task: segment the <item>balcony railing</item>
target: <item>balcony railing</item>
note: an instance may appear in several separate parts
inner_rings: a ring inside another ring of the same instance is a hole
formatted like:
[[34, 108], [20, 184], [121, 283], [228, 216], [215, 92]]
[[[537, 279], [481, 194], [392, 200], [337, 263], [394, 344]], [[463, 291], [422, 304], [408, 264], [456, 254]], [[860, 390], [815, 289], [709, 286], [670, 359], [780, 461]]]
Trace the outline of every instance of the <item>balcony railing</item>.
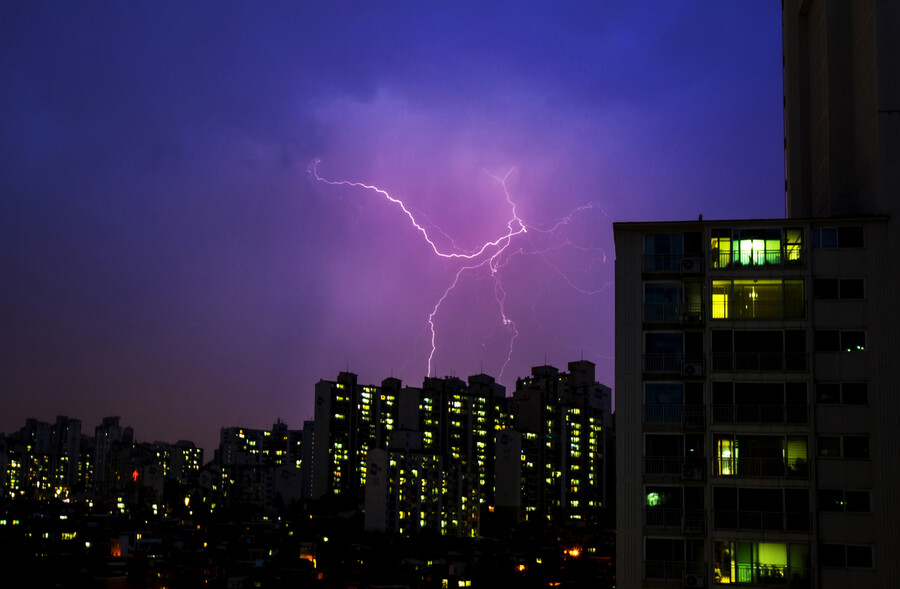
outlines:
[[707, 566], [702, 562], [687, 563], [682, 561], [669, 561], [647, 560], [644, 563], [644, 570], [645, 578], [650, 579], [658, 579], [683, 581], [686, 575], [703, 575]]
[[682, 268], [684, 256], [683, 254], [645, 254], [643, 257], [643, 270], [647, 272], [680, 272]]
[[714, 475], [720, 477], [758, 477], [762, 478], [771, 477], [809, 478], [809, 469], [808, 460], [801, 458], [790, 459], [744, 458], [714, 459]]
[[672, 303], [668, 304], [643, 304], [643, 316], [645, 322], [689, 323], [700, 323], [703, 319], [703, 305], [699, 303]]
[[776, 371], [803, 372], [807, 371], [807, 361], [808, 355], [804, 353], [712, 353], [712, 371], [742, 371], [753, 372]]
[[778, 585], [794, 587], [809, 587], [809, 570], [803, 567], [798, 567], [781, 565], [747, 564], [735, 564], [737, 577], [732, 583], [771, 585]]
[[713, 510], [713, 524], [715, 529], [793, 531], [809, 531], [811, 522], [811, 516], [809, 512], [781, 512]]
[[741, 268], [749, 268], [747, 269], [774, 267], [800, 267], [804, 265], [805, 253], [801, 246], [797, 245], [784, 249], [758, 249], [750, 251], [726, 250], [713, 249], [710, 253], [712, 269]]
[[706, 511], [698, 509], [674, 509], [654, 507], [645, 507], [645, 518], [644, 522], [645, 526], [650, 527], [676, 529], [691, 533], [705, 533], [706, 529]]
[[684, 480], [705, 480], [706, 466], [705, 459], [701, 458], [686, 458], [682, 456], [644, 456], [644, 474], [649, 475], [662, 475], [679, 476]]
[[754, 302], [742, 304], [735, 301], [727, 303], [715, 303], [712, 307], [712, 319], [717, 320], [779, 320], [802, 319], [806, 317], [806, 306], [804, 301], [784, 300], [758, 300]]
[[809, 409], [807, 405], [712, 405], [712, 422], [718, 424], [798, 424], [809, 424]]
[[644, 405], [644, 423], [649, 424], [672, 425], [679, 425], [690, 428], [701, 428], [705, 427], [706, 420], [705, 413], [705, 407], [701, 405]]
[[702, 354], [645, 354], [643, 357], [644, 373], [648, 373], [691, 376], [702, 376], [704, 367], [704, 359]]

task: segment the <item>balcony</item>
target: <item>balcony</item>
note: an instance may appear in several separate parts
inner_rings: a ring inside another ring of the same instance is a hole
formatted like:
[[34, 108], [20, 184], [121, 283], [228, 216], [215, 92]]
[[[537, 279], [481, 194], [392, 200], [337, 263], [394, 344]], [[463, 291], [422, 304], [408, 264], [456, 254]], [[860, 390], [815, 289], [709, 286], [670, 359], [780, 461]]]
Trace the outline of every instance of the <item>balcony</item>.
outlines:
[[706, 470], [705, 458], [686, 458], [682, 456], [644, 456], [644, 475], [651, 475], [678, 476], [685, 481], [700, 481], [705, 480]]
[[643, 372], [660, 375], [696, 377], [702, 376], [704, 372], [704, 359], [702, 354], [645, 354], [643, 357]]
[[663, 528], [677, 530], [690, 534], [706, 534], [706, 514], [704, 510], [692, 509], [671, 509], [655, 507], [645, 507], [644, 514], [644, 523], [645, 527]]
[[718, 530], [726, 529], [733, 530], [768, 531], [809, 531], [811, 523], [811, 514], [807, 512], [783, 512], [714, 510], [714, 528]]
[[779, 565], [749, 564], [738, 564], [734, 565], [737, 577], [734, 583], [798, 587], [810, 587], [810, 582], [809, 568]]
[[702, 303], [669, 303], [665, 304], [643, 304], [643, 314], [644, 322], [659, 323], [700, 324], [703, 320], [704, 309]]
[[809, 468], [808, 461], [803, 458], [784, 459], [776, 458], [739, 458], [721, 458], [714, 461], [714, 475], [718, 477], [737, 477], [758, 478], [781, 477], [804, 479], [809, 478]]
[[687, 575], [702, 579], [706, 567], [705, 563], [700, 562], [688, 563], [680, 561], [644, 560], [644, 571], [645, 579], [657, 579], [683, 582]]
[[804, 353], [715, 353], [711, 354], [713, 371], [739, 372], [766, 372], [770, 371], [803, 372], [808, 371], [808, 354]]
[[705, 427], [706, 423], [705, 407], [701, 405], [644, 405], [644, 424], [649, 425], [653, 424], [660, 425], [674, 425], [686, 428], [701, 429]]
[[788, 300], [779, 299], [775, 300], [763, 300], [751, 298], [749, 302], [743, 303], [737, 301], [725, 302], [713, 301], [712, 310], [712, 319], [717, 321], [722, 320], [733, 320], [737, 321], [752, 320], [798, 320], [806, 318], [806, 305], [804, 301]]
[[809, 407], [805, 405], [712, 405], [712, 422], [716, 424], [745, 424], [766, 425], [789, 424], [809, 424]]
[[755, 269], [793, 267], [802, 268], [805, 264], [805, 252], [800, 245], [793, 245], [786, 248], [771, 249], [737, 250], [723, 250], [716, 248], [712, 249], [710, 253], [711, 267], [716, 270], [725, 269]]

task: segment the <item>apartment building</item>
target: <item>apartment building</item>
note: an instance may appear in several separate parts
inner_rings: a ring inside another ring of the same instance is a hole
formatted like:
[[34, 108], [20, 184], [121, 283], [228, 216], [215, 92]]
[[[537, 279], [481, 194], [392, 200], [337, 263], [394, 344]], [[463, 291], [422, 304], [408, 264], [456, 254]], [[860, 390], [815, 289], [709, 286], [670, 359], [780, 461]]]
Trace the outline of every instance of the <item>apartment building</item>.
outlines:
[[555, 524], [597, 525], [606, 507], [605, 461], [607, 457], [607, 443], [611, 430], [611, 389], [595, 381], [595, 364], [583, 360], [568, 363], [569, 373], [561, 372], [553, 366], [534, 366], [531, 376], [518, 379], [514, 396], [514, 428], [520, 433], [522, 457], [521, 474], [521, 520], [526, 521], [549, 521]]
[[881, 393], [879, 316], [870, 291], [877, 287], [868, 270], [879, 264], [887, 226], [886, 218], [615, 223], [617, 324], [618, 580], [622, 587], [656, 587], [743, 584], [838, 587], [852, 581], [874, 587], [876, 555], [883, 530], [876, 522], [883, 490], [878, 487], [883, 446], [877, 422], [878, 397]]
[[896, 218], [900, 211], [900, 57], [900, 4], [887, 0], [783, 0], [783, 20], [786, 219], [613, 224], [616, 242], [617, 538], [617, 584], [621, 587], [715, 586], [729, 584], [817, 587], [894, 587], [890, 560], [900, 552], [900, 504], [895, 500], [900, 487], [900, 398], [893, 392], [900, 377], [900, 307], [894, 297], [900, 270], [895, 253], [900, 247]]

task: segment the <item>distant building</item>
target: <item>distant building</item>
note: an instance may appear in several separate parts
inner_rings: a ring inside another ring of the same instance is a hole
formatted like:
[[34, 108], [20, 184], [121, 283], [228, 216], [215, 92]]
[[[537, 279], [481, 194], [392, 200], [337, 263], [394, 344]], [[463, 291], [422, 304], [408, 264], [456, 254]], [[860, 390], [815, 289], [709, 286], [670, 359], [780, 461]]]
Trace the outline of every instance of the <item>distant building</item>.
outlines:
[[523, 519], [527, 521], [549, 521], [556, 524], [596, 525], [600, 522], [606, 499], [606, 474], [605, 463], [607, 440], [611, 432], [611, 389], [595, 381], [595, 365], [584, 360], [569, 363], [569, 373], [561, 373], [553, 366], [533, 367], [532, 376], [518, 379], [514, 396], [514, 429], [521, 434], [522, 462], [521, 474]]
[[511, 523], [528, 519], [562, 525], [598, 523], [605, 503], [605, 451], [611, 428], [610, 389], [594, 381], [594, 364], [583, 361], [570, 363], [570, 375], [549, 367], [536, 368], [534, 377], [520, 380], [515, 399], [505, 397], [505, 389], [487, 374], [472, 375], [467, 382], [455, 377], [425, 378], [422, 387], [402, 387], [399, 379], [385, 379], [380, 387], [359, 385], [355, 374], [341, 372], [335, 381], [320, 381], [316, 386], [316, 409], [312, 456], [313, 498], [339, 495], [364, 508], [367, 528], [410, 535], [424, 529], [455, 536], [478, 536], [484, 520]]
[[301, 499], [303, 495], [302, 472], [302, 430], [289, 430], [286, 424], [279, 419], [270, 430], [266, 430], [237, 427], [225, 427], [220, 430], [220, 442], [215, 461], [220, 470], [219, 493], [215, 504], [222, 506], [250, 505], [265, 509], [274, 509]]

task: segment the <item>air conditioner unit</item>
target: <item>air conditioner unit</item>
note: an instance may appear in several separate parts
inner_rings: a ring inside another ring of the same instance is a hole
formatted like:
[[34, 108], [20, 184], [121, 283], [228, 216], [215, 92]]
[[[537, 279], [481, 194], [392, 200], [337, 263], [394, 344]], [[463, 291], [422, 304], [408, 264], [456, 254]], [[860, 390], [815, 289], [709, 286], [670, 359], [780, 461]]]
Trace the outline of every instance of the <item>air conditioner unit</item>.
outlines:
[[685, 574], [683, 578], [683, 583], [684, 587], [705, 587], [705, 580], [703, 575], [695, 574]]
[[703, 367], [702, 363], [696, 362], [689, 362], [683, 364], [682, 369], [682, 374], [689, 377], [698, 376], [702, 375]]
[[682, 479], [686, 481], [702, 481], [704, 477], [703, 469], [702, 466], [691, 464], [684, 464], [682, 470]]
[[697, 273], [701, 272], [702, 267], [701, 258], [696, 258], [691, 257], [687, 258], [683, 258], [681, 266], [682, 273]]

